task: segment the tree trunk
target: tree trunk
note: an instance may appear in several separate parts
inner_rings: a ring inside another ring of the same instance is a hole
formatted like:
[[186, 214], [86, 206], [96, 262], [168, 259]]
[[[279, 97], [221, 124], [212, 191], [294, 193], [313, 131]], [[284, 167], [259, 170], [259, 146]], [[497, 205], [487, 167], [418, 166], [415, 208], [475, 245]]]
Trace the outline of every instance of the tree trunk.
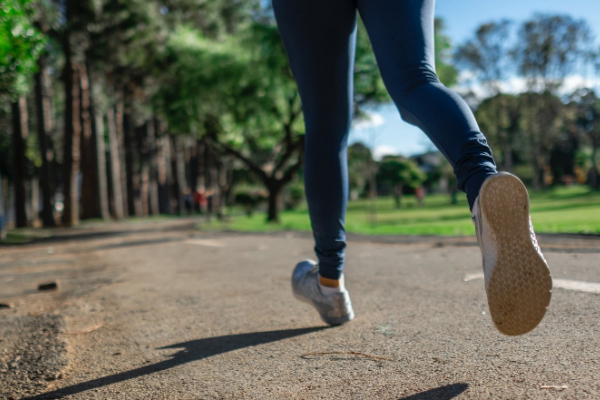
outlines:
[[155, 133], [156, 131], [156, 121], [154, 118], [147, 126], [147, 139], [149, 146], [150, 157], [149, 166], [149, 206], [151, 215], [158, 215], [160, 212], [159, 204], [158, 177], [158, 160], [157, 141]]
[[269, 193], [268, 206], [268, 211], [267, 222], [280, 223], [279, 214], [282, 192], [283, 186], [277, 181], [270, 183], [266, 185], [268, 189]]
[[512, 170], [512, 147], [508, 141], [508, 138], [507, 141], [504, 145], [503, 151], [504, 155], [504, 168], [506, 172], [511, 172]]
[[204, 146], [204, 181], [208, 199], [207, 211], [208, 215], [212, 215], [214, 212], [213, 202], [214, 194], [214, 185], [213, 166], [212, 147], [211, 143], [207, 141]]
[[11, 104], [12, 114], [12, 137], [13, 157], [15, 201], [14, 200], [15, 214], [15, 227], [27, 227], [27, 222], [26, 205], [27, 201], [26, 196], [26, 168], [27, 170], [25, 151], [26, 153], [26, 140], [28, 132], [27, 121], [27, 107], [25, 98], [21, 97], [15, 102]]
[[115, 113], [112, 107], [108, 111], [107, 116], [110, 150], [111, 181], [113, 197], [113, 207], [114, 217], [118, 220], [124, 219], [124, 205], [122, 188], [121, 169], [121, 159], [119, 149], [119, 143], [116, 125]]
[[85, 64], [83, 62], [80, 66], [80, 78], [81, 124], [82, 128], [81, 145], [81, 170], [82, 174], [81, 189], [82, 210], [81, 215], [82, 219], [101, 218], [102, 216], [100, 202], [99, 183], [98, 172], [99, 168], [96, 148], [97, 142], [93, 135], [91, 112], [90, 89], [90, 82]]
[[198, 140], [197, 143], [198, 166], [197, 167], [197, 187], [201, 188], [204, 191], [206, 187], [205, 180], [205, 145], [203, 141]]
[[600, 189], [600, 180], [598, 176], [597, 161], [597, 156], [598, 144], [596, 140], [592, 139], [592, 147], [591, 162], [592, 164], [590, 174], [590, 187], [595, 190]]
[[198, 187], [198, 166], [199, 168], [198, 146], [195, 140], [191, 145], [189, 149], [190, 155], [188, 166], [189, 176], [189, 186], [192, 193], [195, 193]]
[[140, 215], [136, 206], [138, 183], [139, 178], [135, 168], [134, 151], [134, 132], [133, 119], [129, 96], [125, 96], [126, 101], [125, 110], [123, 117], [123, 126], [125, 158], [126, 182], [127, 204], [127, 208], [129, 216]]
[[47, 136], [51, 128], [49, 116], [50, 111], [47, 107], [47, 97], [45, 88], [47, 80], [46, 77], [47, 72], [45, 58], [43, 54], [38, 61], [38, 71], [35, 75], [35, 92], [37, 125], [37, 136], [40, 154], [42, 163], [40, 171], [41, 186], [42, 192], [42, 222], [44, 227], [52, 227], [56, 226], [56, 222], [54, 218], [54, 213], [52, 169], [49, 160], [49, 149]]
[[30, 194], [31, 208], [30, 219], [34, 227], [39, 227], [39, 208], [40, 202], [39, 183], [39, 179], [36, 177], [32, 177], [30, 184]]
[[63, 158], [64, 202], [64, 209], [62, 219], [63, 223], [68, 226], [73, 226], [78, 225], [79, 221], [78, 177], [80, 170], [80, 146], [81, 132], [79, 98], [79, 67], [72, 59], [70, 45], [67, 45], [65, 49], [65, 126]]
[[[171, 168], [170, 145], [168, 136], [163, 134], [156, 140], [159, 145], [158, 150], [158, 168], [157, 172], [158, 178], [158, 189], [160, 213], [167, 214], [172, 214], [171, 191]], [[161, 122], [158, 126], [161, 132], [163, 132]]]
[[402, 187], [402, 185], [395, 185], [394, 188], [395, 209], [400, 209], [401, 207]]
[[233, 167], [230, 163], [226, 162], [222, 162], [220, 166], [219, 173], [219, 213], [220, 217], [223, 217], [223, 212], [228, 204], [228, 200], [230, 192], [231, 184], [233, 180]]
[[539, 168], [537, 156], [534, 153], [532, 163], [533, 176], [532, 179], [532, 185], [535, 190], [541, 190], [541, 186]]
[[1, 174], [1, 170], [0, 173], [0, 240], [4, 240], [5, 238], [5, 226], [6, 220], [5, 222], [4, 195], [4, 181]]
[[174, 172], [173, 190], [173, 194], [177, 202], [177, 212], [181, 215], [186, 214], [185, 199], [184, 200], [186, 186], [185, 179], [185, 163], [181, 140], [182, 139], [174, 136], [175, 135], [170, 135], [171, 150], [171, 167]]
[[120, 98], [116, 103], [115, 114], [115, 123], [118, 142], [119, 159], [120, 169], [120, 176], [121, 192], [123, 204], [123, 211], [124, 217], [129, 216], [128, 209], [127, 175], [129, 172], [126, 165], [126, 160], [124, 138], [124, 127], [123, 106], [123, 102]]
[[140, 154], [139, 173], [140, 182], [139, 189], [140, 194], [139, 198], [140, 206], [140, 214], [143, 216], [149, 216], [149, 185], [150, 163], [150, 153], [148, 139], [148, 131], [153, 123], [148, 121], [136, 129], [137, 148], [138, 148]]
[[94, 125], [94, 133], [96, 144], [96, 154], [98, 169], [98, 188], [99, 194], [100, 214], [102, 219], [106, 220], [110, 218], [109, 208], [107, 176], [107, 169], [105, 144], [104, 133], [104, 121], [102, 115], [97, 115], [94, 111], [93, 113], [95, 122]]

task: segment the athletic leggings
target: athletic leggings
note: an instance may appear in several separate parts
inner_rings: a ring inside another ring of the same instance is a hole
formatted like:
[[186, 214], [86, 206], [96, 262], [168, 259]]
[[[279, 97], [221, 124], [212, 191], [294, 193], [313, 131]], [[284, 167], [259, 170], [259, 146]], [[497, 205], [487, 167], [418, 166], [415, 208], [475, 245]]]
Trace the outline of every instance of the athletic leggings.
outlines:
[[441, 84], [435, 72], [434, 35], [434, 0], [273, 0], [275, 15], [302, 101], [306, 128], [304, 172], [306, 193], [321, 276], [332, 279], [339, 279], [343, 269], [346, 242], [344, 224], [348, 194], [347, 141], [352, 119], [353, 101], [353, 72], [358, 10], [367, 29], [385, 85], [404, 120], [421, 128], [450, 162], [457, 177], [459, 189], [466, 191], [469, 204], [472, 205], [485, 178], [497, 172], [492, 153], [467, 104], [456, 94]]

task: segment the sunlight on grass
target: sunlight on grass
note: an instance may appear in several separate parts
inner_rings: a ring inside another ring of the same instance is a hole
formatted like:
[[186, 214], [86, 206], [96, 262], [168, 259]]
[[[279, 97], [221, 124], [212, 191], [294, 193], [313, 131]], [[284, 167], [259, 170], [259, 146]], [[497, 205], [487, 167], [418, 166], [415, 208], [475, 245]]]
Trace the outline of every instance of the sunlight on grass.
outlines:
[[[474, 235], [475, 231], [471, 221], [465, 195], [459, 196], [458, 204], [451, 205], [447, 195], [432, 195], [426, 198], [424, 207], [418, 207], [414, 196], [404, 196], [401, 210], [395, 209], [391, 198], [381, 198], [376, 201], [362, 200], [349, 203], [346, 224], [347, 232], [374, 235]], [[600, 234], [600, 192], [592, 192], [586, 187], [555, 188], [547, 192], [531, 192], [531, 209], [532, 219], [538, 233], [591, 233]], [[310, 222], [305, 204], [297, 210], [282, 212], [280, 224], [266, 224], [264, 213], [257, 213], [250, 218], [234, 212], [230, 222], [213, 222], [200, 225], [201, 230], [228, 230], [262, 232], [287, 230], [310, 231]]]

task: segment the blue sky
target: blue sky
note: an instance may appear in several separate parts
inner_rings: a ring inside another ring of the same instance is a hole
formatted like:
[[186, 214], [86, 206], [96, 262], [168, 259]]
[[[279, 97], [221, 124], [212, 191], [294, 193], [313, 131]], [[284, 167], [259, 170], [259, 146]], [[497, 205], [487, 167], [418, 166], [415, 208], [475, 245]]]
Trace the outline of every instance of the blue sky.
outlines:
[[[460, 44], [470, 37], [476, 28], [482, 23], [505, 18], [519, 22], [528, 18], [536, 12], [568, 14], [576, 18], [582, 18], [586, 20], [596, 35], [600, 37], [600, 0], [504, 0], [500, 1], [484, 0], [437, 0], [436, 11], [436, 16], [444, 18], [446, 26], [446, 32], [454, 45]], [[394, 105], [388, 104], [373, 110], [377, 114], [371, 124], [359, 124], [353, 128], [350, 137], [350, 142], [360, 141], [375, 149], [376, 156], [387, 153], [408, 155], [415, 154], [432, 149], [433, 145], [419, 129], [402, 122]]]

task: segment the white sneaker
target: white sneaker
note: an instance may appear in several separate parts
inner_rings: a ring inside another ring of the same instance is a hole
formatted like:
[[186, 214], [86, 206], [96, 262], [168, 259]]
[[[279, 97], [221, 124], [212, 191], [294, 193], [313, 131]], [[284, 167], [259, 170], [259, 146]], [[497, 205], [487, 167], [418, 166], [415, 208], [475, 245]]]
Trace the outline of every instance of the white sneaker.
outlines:
[[473, 207], [473, 218], [482, 255], [486, 290], [491, 317], [495, 325], [500, 332], [507, 335], [521, 335], [534, 329], [543, 319], [551, 299], [552, 279], [546, 261], [541, 252], [534, 232], [529, 213], [529, 197], [526, 189], [520, 179], [510, 173], [500, 173], [486, 178]]
[[322, 293], [319, 284], [319, 279], [318, 266], [316, 262], [311, 260], [307, 260], [299, 263], [294, 269], [291, 281], [293, 293], [296, 298], [313, 306], [319, 313], [323, 321], [330, 325], [339, 325], [353, 319], [354, 315], [348, 291], [344, 288], [339, 292], [326, 295]]

